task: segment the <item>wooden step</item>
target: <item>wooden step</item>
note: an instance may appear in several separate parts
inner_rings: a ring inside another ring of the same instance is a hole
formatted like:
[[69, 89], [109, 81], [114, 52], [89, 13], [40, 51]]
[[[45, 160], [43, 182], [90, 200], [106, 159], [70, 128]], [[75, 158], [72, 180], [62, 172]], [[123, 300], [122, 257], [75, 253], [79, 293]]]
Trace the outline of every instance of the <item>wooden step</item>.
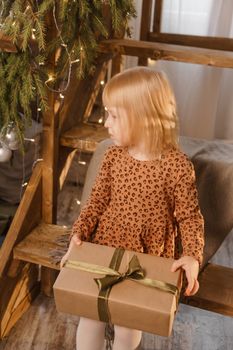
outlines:
[[212, 264], [208, 264], [205, 268], [203, 272], [199, 275], [200, 288], [198, 292], [195, 296], [189, 297], [183, 297], [182, 302], [189, 305], [228, 316], [233, 316], [233, 269], [228, 267]]
[[21, 260], [48, 267], [54, 269], [59, 270], [59, 263], [61, 258], [67, 250], [68, 245], [69, 241], [70, 229], [60, 226], [41, 223], [22, 241], [15, 247], [13, 253], [14, 259]]
[[111, 52], [117, 54], [133, 56], [145, 58], [150, 58], [156, 60], [163, 60], [174, 61], [206, 65], [227, 68], [233, 68], [233, 52], [218, 50], [199, 48], [189, 47], [178, 45], [174, 45], [159, 43], [126, 39], [119, 40], [115, 39], [113, 40], [106, 40], [101, 42], [99, 48], [100, 52]]
[[94, 125], [86, 124], [80, 124], [74, 127], [67, 131], [61, 136], [60, 141], [60, 145], [64, 146], [77, 149], [86, 152], [94, 152], [98, 144], [105, 139], [108, 138], [108, 134], [107, 130], [103, 125], [93, 124]]

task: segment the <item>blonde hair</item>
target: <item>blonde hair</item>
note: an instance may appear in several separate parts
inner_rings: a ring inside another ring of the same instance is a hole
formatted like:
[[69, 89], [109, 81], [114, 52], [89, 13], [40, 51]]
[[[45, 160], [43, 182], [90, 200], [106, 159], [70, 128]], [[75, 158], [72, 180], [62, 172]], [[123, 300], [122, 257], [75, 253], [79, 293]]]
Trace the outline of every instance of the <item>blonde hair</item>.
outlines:
[[115, 107], [117, 112], [123, 119], [124, 129], [128, 130], [128, 136], [130, 145], [136, 145], [142, 142], [145, 146], [145, 150], [150, 154], [160, 154], [163, 150], [170, 146], [177, 147], [178, 131], [178, 122], [176, 112], [176, 104], [174, 94], [164, 72], [150, 69], [146, 67], [138, 67], [126, 70], [114, 76], [106, 85], [103, 92], [103, 103], [108, 108]]

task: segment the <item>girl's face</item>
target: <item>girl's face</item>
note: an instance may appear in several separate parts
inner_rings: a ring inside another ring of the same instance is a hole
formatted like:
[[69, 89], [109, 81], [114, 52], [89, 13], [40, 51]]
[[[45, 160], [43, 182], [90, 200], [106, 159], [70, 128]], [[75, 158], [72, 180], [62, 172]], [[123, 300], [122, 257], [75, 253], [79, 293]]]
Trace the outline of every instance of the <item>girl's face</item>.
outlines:
[[108, 130], [110, 137], [113, 141], [115, 145], [120, 146], [128, 146], [127, 141], [127, 128], [123, 126], [124, 124], [123, 120], [123, 116], [119, 115], [117, 112], [116, 108], [112, 107], [107, 109], [106, 108], [107, 118], [104, 125]]

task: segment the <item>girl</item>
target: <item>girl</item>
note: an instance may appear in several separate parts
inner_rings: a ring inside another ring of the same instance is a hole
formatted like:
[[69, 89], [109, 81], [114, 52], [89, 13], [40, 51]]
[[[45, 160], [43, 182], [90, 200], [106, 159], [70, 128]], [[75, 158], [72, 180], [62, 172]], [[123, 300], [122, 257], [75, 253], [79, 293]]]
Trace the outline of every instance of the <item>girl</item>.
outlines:
[[[103, 103], [108, 114], [105, 124], [114, 145], [107, 150], [100, 170], [88, 201], [82, 210], [78, 220], [74, 223], [70, 247], [75, 244], [80, 245], [82, 240], [90, 240], [94, 243], [127, 249], [165, 257], [177, 257], [176, 240], [180, 237], [182, 248], [181, 256], [173, 263], [172, 272], [181, 267], [185, 271], [187, 282], [186, 295], [192, 295], [196, 293], [199, 287], [197, 279], [199, 269], [202, 259], [204, 241], [203, 236], [203, 219], [199, 209], [195, 181], [193, 166], [186, 156], [177, 147], [177, 122], [175, 98], [168, 81], [163, 72], [154, 71], [144, 67], [138, 67], [123, 72], [115, 76], [106, 84], [103, 94]], [[77, 333], [77, 350], [102, 350], [104, 341], [104, 323], [81, 318]], [[115, 338], [113, 346], [113, 350], [127, 350], [136, 349], [140, 342], [141, 332], [137, 330], [133, 330], [115, 326]], [[62, 259], [61, 266], [67, 258], [67, 253]]]

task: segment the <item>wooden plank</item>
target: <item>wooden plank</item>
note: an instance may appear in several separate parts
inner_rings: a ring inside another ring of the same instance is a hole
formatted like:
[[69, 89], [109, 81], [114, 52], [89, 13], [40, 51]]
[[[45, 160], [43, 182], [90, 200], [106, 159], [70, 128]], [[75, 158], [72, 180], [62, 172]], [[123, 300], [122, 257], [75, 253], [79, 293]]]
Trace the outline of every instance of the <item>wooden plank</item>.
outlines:
[[[154, 15], [153, 28], [153, 32], [154, 32], [159, 34], [161, 30], [162, 11], [163, 7], [163, 0], [156, 0], [155, 3]], [[148, 38], [150, 33], [149, 32], [147, 37]]]
[[152, 11], [152, 0], [143, 0], [141, 14], [141, 19], [140, 36], [140, 40], [146, 41], [147, 39], [147, 37], [150, 31], [150, 27]]
[[103, 80], [109, 60], [115, 55], [115, 53], [107, 52], [98, 56], [98, 61], [95, 68], [95, 71], [90, 75], [84, 79], [78, 80], [76, 76], [75, 70], [73, 70], [69, 87], [65, 93], [65, 102], [59, 114], [59, 133], [63, 133], [75, 126], [83, 121], [83, 117], [87, 118], [86, 117], [92, 108], [95, 101], [96, 93], [98, 93], [98, 89], [95, 89], [100, 86], [100, 81]]
[[[0, 336], [2, 337], [6, 335], [6, 334], [15, 323], [20, 316], [24, 313], [29, 306], [29, 303], [24, 302], [25, 297], [31, 295], [30, 300], [32, 300], [33, 296], [39, 293], [39, 289], [34, 289], [37, 285], [38, 288], [38, 267], [27, 263], [27, 264], [24, 263], [21, 273], [14, 278], [6, 277], [1, 278], [0, 283], [1, 300], [0, 309]], [[31, 290], [35, 290], [32, 296], [31, 294]], [[24, 306], [22, 308], [22, 301]]]
[[54, 94], [50, 91], [48, 101], [49, 101], [50, 109], [43, 114], [43, 123], [42, 146], [43, 170], [42, 182], [43, 182], [42, 190], [43, 188], [42, 199], [42, 217], [45, 222], [50, 223], [56, 223], [57, 203], [57, 195], [58, 187], [57, 170], [58, 154], [59, 136], [58, 129], [59, 121], [58, 114], [55, 114], [52, 106], [55, 104], [55, 99]]
[[98, 74], [95, 74], [95, 79], [94, 77], [90, 77], [90, 83], [91, 87], [90, 94], [89, 96], [87, 105], [84, 111], [84, 113], [82, 117], [82, 120], [84, 123], [87, 122], [88, 118], [89, 117], [91, 113], [97, 97], [99, 93], [101, 85], [101, 81], [105, 81], [106, 76], [108, 67], [108, 61], [105, 61], [100, 67]]
[[[48, 91], [48, 103], [49, 107], [43, 114], [43, 129], [42, 152], [43, 163], [42, 182], [42, 218], [45, 223], [53, 224], [56, 223], [57, 217], [57, 206], [58, 184], [59, 177], [58, 176], [59, 139], [59, 132], [60, 118], [59, 114], [63, 103], [63, 99], [61, 99], [58, 91], [59, 86], [55, 80], [54, 85], [51, 81], [51, 86], [48, 86], [47, 93]], [[52, 8], [46, 17], [46, 40], [49, 42], [54, 40], [57, 36], [57, 29], [54, 20], [53, 10]], [[59, 55], [59, 47], [57, 50], [49, 54], [47, 62], [47, 68], [51, 77], [56, 77], [56, 65]], [[53, 271], [48, 271], [43, 270], [41, 273], [41, 285], [42, 291], [44, 288], [43, 283], [49, 283], [49, 273], [53, 276]], [[42, 276], [44, 272], [46, 277]]]
[[141, 57], [150, 58], [156, 60], [164, 60], [198, 64], [220, 67], [227, 68], [233, 68], [233, 53], [214, 50], [188, 47], [158, 43], [147, 42], [134, 40], [129, 40], [126, 39], [122, 40], [107, 40], [100, 43], [100, 51], [108, 51], [117, 52], [123, 55], [127, 55]]
[[182, 300], [183, 303], [196, 307], [228, 316], [233, 316], [233, 269], [223, 266], [212, 264], [208, 264], [204, 270], [199, 276], [200, 288], [198, 292], [195, 296], [189, 297], [184, 297]]
[[31, 305], [32, 301], [39, 295], [40, 291], [40, 284], [41, 283], [37, 282], [30, 291], [26, 294], [17, 307], [13, 309], [9, 319], [5, 329], [4, 329], [2, 334], [0, 335], [2, 338], [7, 336], [11, 330], [12, 328], [16, 323], [28, 309]]
[[122, 56], [120, 55], [115, 55], [117, 56], [113, 57], [112, 61], [111, 70], [111, 77], [112, 77], [117, 74], [122, 70]]
[[42, 179], [41, 163], [37, 163], [33, 171], [32, 175], [28, 184], [26, 190], [17, 210], [9, 230], [6, 237], [0, 250], [0, 276], [2, 276], [6, 267], [8, 262], [10, 262], [12, 254], [13, 247], [29, 233], [41, 220], [41, 202], [42, 184], [41, 177]]
[[81, 124], [69, 130], [62, 135], [60, 139], [60, 144], [67, 147], [75, 148], [82, 151], [87, 152], [94, 152], [98, 144], [105, 139], [108, 138], [108, 134], [107, 130], [104, 126], [85, 124]]
[[[42, 145], [42, 156], [43, 160], [42, 177], [42, 218], [44, 222], [52, 224], [56, 222], [57, 210], [57, 197], [58, 187], [57, 168], [58, 158], [59, 136], [59, 115], [58, 110], [61, 103], [59, 100], [59, 95], [50, 89], [56, 89], [56, 87], [51, 80], [50, 87], [52, 88], [47, 88], [48, 98], [48, 104], [49, 108], [43, 113], [43, 122]], [[54, 22], [52, 10], [51, 10], [46, 17], [46, 40], [49, 41], [57, 37], [57, 30]], [[57, 53], [59, 51], [57, 48], [57, 52], [50, 52], [46, 65], [49, 72], [49, 76], [53, 77], [56, 76], [55, 68]]]
[[[59, 158], [59, 162], [61, 158], [65, 157], [65, 159], [62, 159], [62, 167], [59, 178], [59, 190], [61, 190], [62, 189], [66, 178], [69, 171], [70, 167], [77, 152], [77, 149], [73, 150], [70, 153], [70, 150], [68, 150], [68, 155], [66, 151], [65, 153], [63, 146], [60, 150]], [[67, 148], [66, 149], [67, 151]]]
[[59, 263], [61, 258], [67, 250], [69, 240], [70, 230], [64, 227], [42, 223], [41, 223], [21, 242], [14, 248], [14, 258], [17, 259], [37, 264], [54, 269], [59, 270]]
[[27, 293], [33, 288], [35, 284], [38, 280], [38, 266], [35, 266], [31, 264], [24, 264], [24, 268], [22, 269], [21, 278], [18, 279], [18, 283], [16, 284], [14, 289], [11, 295], [10, 299], [8, 303], [7, 309], [3, 318], [2, 317], [3, 323], [5, 319], [7, 323], [10, 318], [12, 313], [18, 306], [24, 298]]
[[10, 38], [11, 37], [6, 36], [1, 30], [0, 33], [0, 50], [6, 52], [17, 53], [17, 49], [16, 46], [15, 46]]
[[233, 51], [233, 38], [216, 37], [206, 36], [208, 37], [201, 36], [189, 35], [169, 33], [158, 33], [150, 32], [148, 35], [147, 40], [151, 42], [156, 42], [179, 45], [195, 47], [210, 49], [217, 50], [229, 51]]
[[[143, 41], [147, 41], [148, 39], [148, 35], [150, 31], [150, 27], [152, 11], [152, 0], [143, 0], [141, 14], [141, 19], [140, 36], [140, 40]], [[139, 57], [138, 61], [138, 65], [145, 66], [147, 65], [147, 58], [145, 57]]]
[[46, 267], [42, 266], [41, 269], [41, 291], [47, 296], [52, 297], [53, 295], [53, 286], [55, 282], [58, 275], [59, 271], [52, 269], [54, 270], [49, 269]]

